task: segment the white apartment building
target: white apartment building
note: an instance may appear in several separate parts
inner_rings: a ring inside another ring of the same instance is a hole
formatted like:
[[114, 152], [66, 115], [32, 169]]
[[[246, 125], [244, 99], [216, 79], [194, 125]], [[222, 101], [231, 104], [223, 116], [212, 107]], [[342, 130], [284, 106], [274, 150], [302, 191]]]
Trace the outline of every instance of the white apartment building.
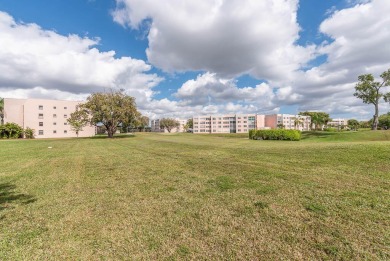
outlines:
[[[75, 137], [77, 136], [75, 132], [71, 130], [71, 126], [67, 122], [68, 117], [69, 119], [71, 113], [75, 111], [77, 105], [82, 102], [76, 101], [48, 100], [46, 99], [22, 99], [4, 98], [4, 123], [11, 122], [18, 124], [23, 128], [27, 128], [28, 127], [35, 130], [35, 138], [52, 138]], [[91, 126], [87, 125], [79, 134], [79, 137], [89, 137], [95, 135], [95, 126]]]
[[266, 115], [265, 118], [265, 126], [266, 126], [272, 129], [281, 128], [281, 127], [285, 129], [296, 129], [302, 131], [309, 131], [311, 128], [311, 117], [309, 116], [294, 115], [288, 114], [273, 114], [271, 115]]
[[346, 126], [348, 125], [348, 121], [347, 119], [339, 118], [335, 118], [337, 119], [332, 119], [332, 121], [328, 122], [327, 124], [328, 126], [339, 127]]
[[[169, 132], [165, 129], [160, 128], [160, 119], [154, 119], [156, 120], [151, 120], [151, 131], [154, 132], [163, 132], [167, 133]], [[171, 134], [172, 133], [184, 132], [185, 130], [184, 126], [186, 125], [187, 121], [188, 120], [175, 118], [175, 120], [179, 122], [179, 126], [171, 130]]]
[[265, 115], [255, 114], [229, 114], [225, 115], [217, 115], [197, 116], [193, 117], [193, 132], [196, 133], [246, 133], [252, 129], [266, 129], [265, 122]]

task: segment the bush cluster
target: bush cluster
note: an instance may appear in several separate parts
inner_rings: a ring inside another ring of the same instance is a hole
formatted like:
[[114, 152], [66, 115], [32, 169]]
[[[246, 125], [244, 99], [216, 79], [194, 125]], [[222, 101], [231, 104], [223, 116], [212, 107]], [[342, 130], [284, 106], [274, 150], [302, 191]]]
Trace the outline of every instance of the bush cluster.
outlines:
[[301, 132], [297, 130], [276, 129], [272, 130], [250, 130], [249, 133], [249, 137], [250, 139], [259, 140], [282, 140], [299, 141], [301, 138]]
[[23, 138], [23, 135], [25, 135], [25, 138], [30, 139], [34, 138], [34, 130], [28, 127], [27, 127], [24, 131], [22, 127], [15, 123], [7, 123], [3, 125], [0, 125], [0, 139], [14, 139]]

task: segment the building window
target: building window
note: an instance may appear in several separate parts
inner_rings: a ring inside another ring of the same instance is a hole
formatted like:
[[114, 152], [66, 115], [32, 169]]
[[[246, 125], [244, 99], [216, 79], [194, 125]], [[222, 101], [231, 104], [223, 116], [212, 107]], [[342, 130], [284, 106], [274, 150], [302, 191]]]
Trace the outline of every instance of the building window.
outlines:
[[68, 125], [68, 123], [66, 122], [64, 122], [64, 125]]
[[64, 130], [64, 134], [67, 134], [67, 130]]
[[41, 119], [43, 119], [43, 114], [39, 114], [38, 118]]
[[43, 122], [39, 122], [39, 126], [43, 126]]
[[53, 106], [53, 109], [56, 109], [56, 106]]
[[64, 114], [64, 118], [67, 118], [67, 114]]
[[53, 130], [53, 134], [56, 134], [58, 132], [55, 130]]
[[53, 125], [56, 125], [56, 122], [53, 122]]
[[39, 110], [43, 110], [43, 105], [39, 105]]
[[58, 116], [55, 114], [53, 114], [53, 118], [56, 118]]
[[38, 135], [44, 135], [44, 134], [43, 130], [39, 130], [38, 133]]
[[65, 111], [67, 108], [68, 107], [64, 107]]

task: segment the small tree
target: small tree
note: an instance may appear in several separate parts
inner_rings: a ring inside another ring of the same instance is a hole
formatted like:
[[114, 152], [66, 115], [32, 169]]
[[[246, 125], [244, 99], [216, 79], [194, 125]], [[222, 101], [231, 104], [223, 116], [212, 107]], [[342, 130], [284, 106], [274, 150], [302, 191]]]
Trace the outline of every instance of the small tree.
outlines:
[[378, 118], [378, 122], [379, 126], [383, 129], [390, 129], [390, 112], [389, 112], [386, 114], [380, 115]]
[[148, 128], [149, 124], [149, 118], [146, 116], [140, 116], [137, 122], [138, 124], [137, 123], [138, 127], [139, 131], [144, 131], [147, 126]]
[[190, 120], [189, 118], [184, 126], [185, 131], [192, 130], [193, 128], [193, 119], [191, 118]]
[[70, 125], [73, 132], [74, 131], [76, 133], [77, 137], [79, 136], [79, 132], [82, 131], [83, 131], [83, 129], [89, 122], [88, 112], [84, 109], [79, 109], [79, 106], [77, 106], [75, 112], [71, 113], [70, 118], [67, 119], [67, 121]]
[[34, 139], [35, 135], [35, 130], [28, 127], [26, 127], [24, 131], [24, 135], [26, 139]]
[[353, 130], [357, 130], [360, 124], [359, 121], [358, 121], [355, 119], [349, 119], [347, 123], [349, 128]]
[[160, 120], [160, 128], [165, 129], [170, 133], [172, 129], [180, 126], [179, 122], [177, 120], [170, 118], [164, 118]]
[[99, 123], [103, 124], [107, 131], [109, 138], [112, 138], [116, 132], [119, 126], [127, 125], [132, 124], [139, 114], [136, 107], [135, 98], [127, 95], [122, 91], [112, 91], [105, 93], [96, 93], [92, 94], [87, 98], [87, 102], [84, 103], [79, 106], [81, 110], [86, 110], [89, 116], [89, 122], [91, 125], [95, 125]]
[[376, 131], [378, 126], [379, 104], [382, 97], [386, 101], [390, 101], [390, 93], [385, 93], [381, 92], [381, 89], [386, 86], [390, 86], [390, 69], [381, 74], [382, 81], [378, 82], [374, 81], [374, 78], [372, 74], [367, 74], [358, 76], [358, 82], [355, 87], [355, 91], [354, 96], [360, 99], [362, 99], [363, 103], [368, 104], [373, 104], [375, 109], [374, 115], [373, 116], [373, 120], [371, 129]]

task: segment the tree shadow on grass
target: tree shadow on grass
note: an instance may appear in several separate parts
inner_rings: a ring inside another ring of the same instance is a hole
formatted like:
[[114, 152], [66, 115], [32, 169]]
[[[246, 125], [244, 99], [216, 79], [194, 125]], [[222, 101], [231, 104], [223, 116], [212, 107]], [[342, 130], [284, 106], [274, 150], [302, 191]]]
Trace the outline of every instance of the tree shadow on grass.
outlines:
[[319, 138], [326, 138], [330, 136], [334, 136], [338, 134], [337, 132], [329, 132], [317, 131], [314, 131], [310, 132], [302, 133], [302, 140], [306, 139]]
[[36, 198], [33, 196], [21, 193], [18, 193], [15, 191], [16, 187], [15, 185], [8, 183], [0, 183], [0, 211], [13, 206], [15, 204], [27, 205], [36, 201]]
[[[112, 139], [130, 138], [134, 138], [136, 136], [133, 134], [115, 134]], [[96, 135], [92, 137], [89, 137], [89, 139], [111, 139], [106, 135]]]

